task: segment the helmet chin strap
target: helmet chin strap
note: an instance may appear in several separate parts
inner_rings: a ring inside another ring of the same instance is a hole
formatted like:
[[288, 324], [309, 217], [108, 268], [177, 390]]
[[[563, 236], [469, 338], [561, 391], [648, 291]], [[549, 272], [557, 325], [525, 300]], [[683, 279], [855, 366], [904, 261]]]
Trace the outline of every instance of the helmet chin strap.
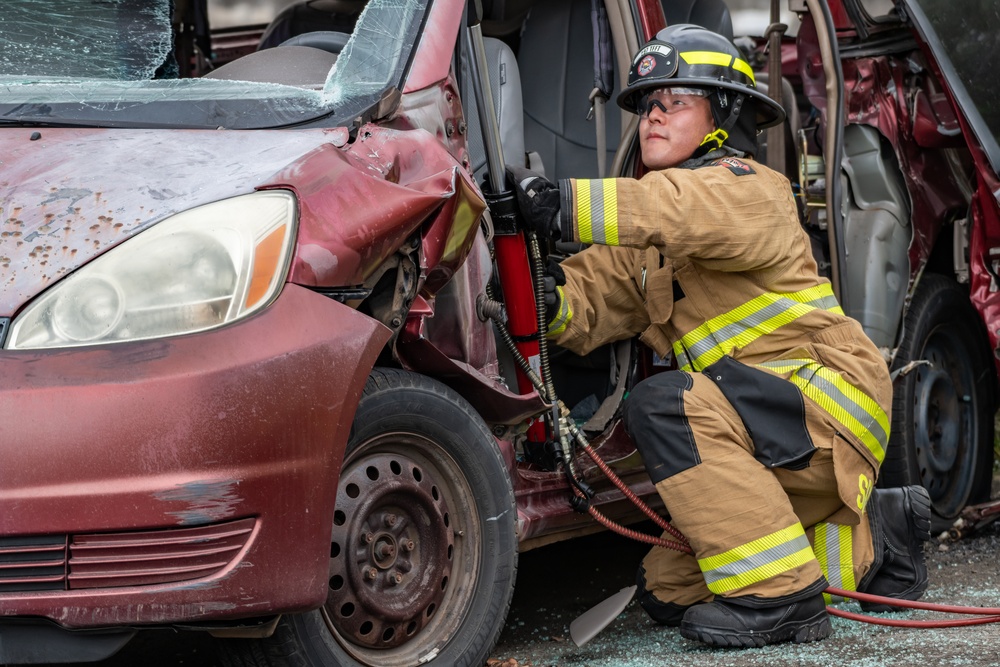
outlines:
[[700, 145], [700, 147], [708, 146], [708, 150], [722, 147], [726, 139], [728, 139], [728, 132], [720, 128], [706, 135]]
[[726, 140], [728, 140], [730, 131], [734, 128], [739, 118], [746, 96], [742, 94], [734, 94], [733, 104], [725, 118], [720, 123], [720, 118], [729, 105], [729, 95], [724, 89], [718, 88], [717, 98], [713, 100], [712, 113], [718, 128], [705, 136], [702, 142], [689, 159], [695, 159], [704, 155], [710, 151], [722, 148]]

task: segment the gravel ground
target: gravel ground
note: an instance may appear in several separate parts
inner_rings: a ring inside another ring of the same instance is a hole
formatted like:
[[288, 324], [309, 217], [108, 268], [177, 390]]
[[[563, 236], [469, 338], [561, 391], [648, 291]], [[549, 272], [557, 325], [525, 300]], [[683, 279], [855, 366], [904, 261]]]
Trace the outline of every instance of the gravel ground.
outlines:
[[[569, 622], [595, 604], [631, 583], [636, 567], [646, 548], [614, 535], [604, 534], [565, 544], [558, 544], [521, 555], [518, 586], [506, 628], [489, 662], [495, 667], [660, 667], [671, 664], [720, 667], [740, 667], [780, 665], [866, 667], [889, 665], [1000, 665], [1000, 624], [944, 629], [912, 629], [884, 627], [833, 618], [834, 634], [822, 642], [797, 645], [786, 644], [746, 650], [713, 649], [681, 637], [676, 629], [657, 627], [634, 601], [609, 627], [583, 647], [577, 648], [569, 637]], [[924, 601], [1000, 608], [1000, 523], [995, 523], [976, 536], [951, 544], [928, 543], [925, 548], [931, 584]], [[881, 615], [885, 618], [914, 619], [936, 619], [946, 617], [928, 612], [911, 611]], [[861, 611], [855, 602], [841, 604], [846, 611]]]

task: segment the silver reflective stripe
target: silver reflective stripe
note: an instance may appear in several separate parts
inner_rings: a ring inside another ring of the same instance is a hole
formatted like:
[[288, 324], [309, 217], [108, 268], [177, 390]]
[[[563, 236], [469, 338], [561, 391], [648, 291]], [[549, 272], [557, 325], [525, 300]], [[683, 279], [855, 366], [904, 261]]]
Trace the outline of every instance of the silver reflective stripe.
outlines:
[[[601, 244], [607, 244], [605, 225], [605, 212], [604, 189], [607, 184], [605, 180], [590, 180], [590, 199], [589, 203], [591, 214], [591, 230], [594, 243]], [[615, 188], [615, 184], [611, 181], [610, 186]]]
[[569, 304], [565, 297], [561, 287], [556, 287], [559, 298], [559, 306], [558, 311], [553, 320], [549, 323], [547, 331], [547, 336], [555, 336], [564, 332], [571, 317], [571, 313]]
[[677, 361], [677, 365], [679, 369], [683, 369], [689, 367], [691, 362], [687, 352], [678, 344], [676, 344], [672, 347]]
[[[830, 586], [844, 590], [851, 591], [856, 590], [853, 565], [853, 551], [852, 530], [850, 526], [837, 524], [820, 523], [815, 526], [814, 533], [814, 548], [818, 562]], [[824, 594], [828, 603], [845, 601], [846, 598]]]
[[843, 314], [841, 307], [835, 296], [826, 296], [805, 302], [808, 305], [821, 309], [841, 314]]

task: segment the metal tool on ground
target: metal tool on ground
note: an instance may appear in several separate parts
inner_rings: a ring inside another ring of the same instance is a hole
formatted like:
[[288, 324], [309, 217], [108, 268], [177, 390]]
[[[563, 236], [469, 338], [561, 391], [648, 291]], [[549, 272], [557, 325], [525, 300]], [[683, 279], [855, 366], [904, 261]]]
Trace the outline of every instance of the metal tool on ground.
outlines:
[[570, 635], [577, 647], [582, 646], [607, 626], [609, 622], [615, 618], [625, 609], [635, 596], [637, 586], [633, 585], [622, 589], [617, 593], [606, 599], [572, 621], [570, 625]]

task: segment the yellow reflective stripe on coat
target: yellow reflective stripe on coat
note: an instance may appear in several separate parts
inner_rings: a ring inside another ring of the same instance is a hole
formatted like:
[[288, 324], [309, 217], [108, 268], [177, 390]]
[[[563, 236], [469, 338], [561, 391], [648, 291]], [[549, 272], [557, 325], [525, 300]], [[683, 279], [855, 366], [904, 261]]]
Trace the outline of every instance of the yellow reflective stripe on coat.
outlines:
[[761, 582], [810, 562], [816, 558], [800, 522], [786, 528], [744, 544], [714, 556], [698, 559], [698, 563], [710, 592], [722, 595]]
[[840, 374], [810, 359], [792, 359], [760, 363], [756, 365], [780, 374], [793, 373], [788, 379], [800, 389], [804, 395], [812, 400], [864, 443], [879, 464], [883, 461], [890, 431], [888, 417], [881, 407], [869, 396], [843, 379]]
[[619, 245], [617, 192], [615, 179], [594, 179], [592, 180], [576, 180], [576, 216], [578, 232], [581, 243], [598, 244], [615, 246]]
[[734, 309], [712, 318], [680, 338], [673, 346], [680, 370], [690, 371], [703, 369], [730, 353], [734, 347], [745, 347], [757, 339], [774, 331], [817, 309], [843, 314], [829, 282], [797, 292], [781, 294], [766, 292]]
[[[848, 591], [856, 591], [856, 586], [854, 575], [852, 531], [852, 526], [826, 523], [819, 523], [814, 526], [814, 553], [824, 575], [830, 586]], [[824, 592], [824, 598], [828, 604], [846, 600], [841, 597], [833, 597]]]
[[565, 331], [569, 322], [572, 317], [572, 311], [561, 287], [557, 287], [556, 291], [559, 298], [559, 307], [556, 315], [548, 325], [547, 336], [557, 336]]

